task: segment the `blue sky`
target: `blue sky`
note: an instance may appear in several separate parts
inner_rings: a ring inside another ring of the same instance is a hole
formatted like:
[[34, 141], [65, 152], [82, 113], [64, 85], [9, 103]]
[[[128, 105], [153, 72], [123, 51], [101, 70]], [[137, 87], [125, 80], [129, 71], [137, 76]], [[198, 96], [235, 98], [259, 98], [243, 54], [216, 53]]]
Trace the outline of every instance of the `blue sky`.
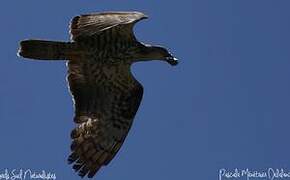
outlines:
[[169, 180], [182, 179], [218, 179], [219, 169], [249, 168], [253, 170], [264, 170], [268, 168], [283, 168], [290, 171], [289, 163], [290, 87], [290, 35], [290, 22], [289, 1], [249, 0], [226, 0], [156, 1], [152, 0], [142, 1], [119, 1], [115, 0], [83, 1], [53, 0], [47, 1], [29, 0], [23, 1], [9, 0], [0, 2], [1, 31], [0, 56], [0, 120], [1, 124], [0, 139], [1, 143], [0, 164], [0, 173], [7, 169], [31, 169], [37, 171], [42, 169], [56, 173], [58, 179], [80, 179], [66, 162], [70, 149], [70, 132], [74, 125], [72, 100], [67, 88], [65, 62], [50, 62], [26, 61], [16, 56], [19, 40], [31, 38], [68, 41], [68, 26], [70, 19], [75, 15], [106, 10], [137, 10], [148, 14], [150, 18], [137, 24], [135, 30], [139, 41], [166, 46], [180, 61], [179, 66], [173, 67], [158, 61], [134, 64], [132, 70], [145, 89], [145, 94], [132, 128], [122, 148], [114, 160], [100, 171], [96, 178], [101, 180], [122, 179], [165, 179]]

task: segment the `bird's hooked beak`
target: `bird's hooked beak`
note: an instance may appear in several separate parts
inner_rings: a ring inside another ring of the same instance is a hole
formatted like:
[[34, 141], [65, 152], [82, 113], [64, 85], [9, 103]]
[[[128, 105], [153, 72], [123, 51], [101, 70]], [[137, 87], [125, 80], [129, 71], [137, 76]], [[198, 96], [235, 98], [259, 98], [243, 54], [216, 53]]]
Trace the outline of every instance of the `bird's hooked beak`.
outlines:
[[166, 57], [166, 60], [170, 65], [174, 66], [178, 64], [178, 59], [172, 56], [168, 57]]

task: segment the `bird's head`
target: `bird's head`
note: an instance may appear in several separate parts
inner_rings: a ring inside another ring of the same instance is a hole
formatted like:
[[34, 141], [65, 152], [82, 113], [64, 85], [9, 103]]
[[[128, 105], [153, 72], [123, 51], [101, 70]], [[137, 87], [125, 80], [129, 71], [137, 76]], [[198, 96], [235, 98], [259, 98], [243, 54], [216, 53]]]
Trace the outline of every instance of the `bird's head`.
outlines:
[[148, 52], [152, 54], [152, 57], [154, 57], [154, 59], [164, 60], [170, 64], [174, 66], [178, 64], [178, 59], [173, 56], [166, 48], [159, 46], [152, 46], [150, 51], [152, 52]]
[[169, 64], [174, 66], [178, 64], [178, 59], [173, 56], [166, 48], [159, 46], [154, 46], [143, 44], [143, 48], [141, 48], [141, 53], [140, 51], [141, 56], [140, 59], [143, 60], [162, 60], [168, 62]]

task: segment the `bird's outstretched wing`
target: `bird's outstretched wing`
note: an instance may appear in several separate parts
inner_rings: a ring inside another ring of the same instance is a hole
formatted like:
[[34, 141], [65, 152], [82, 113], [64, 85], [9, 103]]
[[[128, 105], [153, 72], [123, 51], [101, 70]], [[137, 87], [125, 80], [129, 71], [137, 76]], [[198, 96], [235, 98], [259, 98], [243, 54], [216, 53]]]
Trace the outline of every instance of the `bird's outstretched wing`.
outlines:
[[[127, 78], [125, 74], [122, 78], [118, 76], [109, 78], [108, 71], [119, 71], [113, 68], [109, 70], [97, 72], [98, 68], [83, 62], [71, 61], [68, 64], [69, 69], [68, 82], [69, 80], [70, 89], [74, 99], [75, 107], [75, 117], [74, 119], [78, 126], [72, 131], [71, 136], [73, 141], [71, 147], [72, 152], [68, 159], [69, 163], [74, 163], [73, 170], [78, 171], [80, 176], [84, 176], [93, 177], [100, 167], [109, 163], [116, 154], [121, 146], [130, 128], [141, 101], [143, 93], [143, 88], [130, 74]], [[126, 67], [127, 71], [129, 72], [129, 67]]]
[[[147, 16], [140, 12], [102, 12], [104, 13], [99, 13], [83, 15], [77, 16], [72, 19], [70, 27], [71, 38], [72, 40], [77, 41], [80, 39], [93, 36], [93, 35], [97, 35], [105, 31], [114, 27], [123, 26], [121, 30], [125, 31], [127, 31], [121, 35], [123, 36], [130, 35], [130, 38], [134, 38], [133, 31], [132, 29], [134, 24], [140, 20], [148, 18]], [[122, 31], [118, 30], [120, 34]]]
[[147, 16], [138, 12], [107, 12], [105, 13], [83, 15], [73, 18], [70, 29], [73, 40], [82, 47], [84, 53], [74, 59], [68, 60], [68, 80], [71, 92], [74, 98], [75, 112], [74, 120], [78, 126], [72, 131], [71, 136], [73, 141], [71, 147], [72, 152], [68, 159], [69, 163], [73, 163], [73, 168], [82, 176], [93, 177], [100, 167], [109, 163], [119, 150], [130, 128], [141, 101], [143, 93], [143, 88], [141, 84], [135, 80], [130, 71], [130, 64], [122, 63], [112, 66], [107, 63], [105, 54], [112, 56], [114, 46], [132, 43], [135, 39], [132, 30], [134, 23]]

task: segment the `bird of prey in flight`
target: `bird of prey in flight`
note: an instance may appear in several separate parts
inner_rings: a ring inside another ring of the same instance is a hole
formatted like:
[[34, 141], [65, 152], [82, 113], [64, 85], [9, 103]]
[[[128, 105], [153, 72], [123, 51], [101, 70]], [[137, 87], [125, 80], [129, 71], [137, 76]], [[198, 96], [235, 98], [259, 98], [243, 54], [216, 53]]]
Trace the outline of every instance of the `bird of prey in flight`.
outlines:
[[68, 162], [73, 165], [73, 169], [82, 177], [86, 176], [92, 178], [101, 167], [108, 164], [114, 157], [119, 150], [125, 140], [141, 101], [143, 93], [143, 87], [133, 76], [130, 70], [131, 63], [140, 61], [159, 60], [167, 62], [172, 65], [176, 65], [178, 61], [164, 47], [149, 45], [139, 42], [134, 35], [133, 30], [134, 23], [149, 17], [140, 12], [120, 12], [105, 12], [82, 15], [74, 17], [71, 22], [70, 26], [71, 42], [64, 42], [40, 40], [25, 40], [20, 42], [20, 48], [17, 55], [27, 58], [41, 60], [67, 60], [68, 72], [67, 78], [71, 94], [72, 94], [75, 108], [75, 115], [74, 120], [76, 126], [71, 133], [72, 142], [71, 147], [71, 153], [68, 158]]

